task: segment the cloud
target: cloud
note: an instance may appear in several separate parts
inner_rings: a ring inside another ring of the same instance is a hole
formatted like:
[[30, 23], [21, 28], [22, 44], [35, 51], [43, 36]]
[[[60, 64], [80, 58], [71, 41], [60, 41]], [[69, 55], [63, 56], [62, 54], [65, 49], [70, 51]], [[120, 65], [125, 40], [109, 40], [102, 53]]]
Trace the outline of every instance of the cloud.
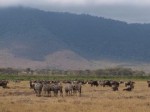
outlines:
[[118, 4], [123, 5], [127, 4], [130, 5], [138, 5], [136, 6], [140, 5], [138, 6], [146, 5], [150, 5], [150, 1], [148, 0], [0, 0], [0, 6], [4, 6], [19, 5], [40, 5], [38, 4], [45, 5], [59, 5], [63, 6], [78, 5], [84, 5], [82, 6], [87, 5], [114, 5]]

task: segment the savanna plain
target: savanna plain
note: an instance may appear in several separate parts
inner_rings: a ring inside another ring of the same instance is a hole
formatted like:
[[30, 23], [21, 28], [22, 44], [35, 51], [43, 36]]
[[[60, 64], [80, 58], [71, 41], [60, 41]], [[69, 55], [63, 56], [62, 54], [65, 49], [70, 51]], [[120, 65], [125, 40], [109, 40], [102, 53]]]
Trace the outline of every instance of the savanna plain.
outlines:
[[129, 92], [127, 91], [123, 91], [124, 87], [125, 88], [124, 84], [120, 84], [119, 91], [114, 91], [109, 87], [102, 87], [100, 86], [96, 87], [92, 87], [88, 84], [83, 85], [82, 88], [82, 93], [81, 97], [74, 95], [76, 96], [66, 96], [63, 92], [64, 96], [63, 97], [59, 96], [55, 97], [54, 98], [53, 93], [51, 97], [44, 97], [42, 92], [42, 97], [37, 97], [35, 94], [33, 89], [30, 89], [29, 85], [29, 81], [21, 81], [20, 83], [12, 82], [14, 81], [9, 81], [8, 86], [8, 88], [3, 89], [5, 88], [0, 87], [0, 112], [150, 112], [150, 88], [148, 88], [147, 83], [146, 81], [142, 81], [137, 80], [139, 81], [135, 81], [135, 86], [134, 90]]

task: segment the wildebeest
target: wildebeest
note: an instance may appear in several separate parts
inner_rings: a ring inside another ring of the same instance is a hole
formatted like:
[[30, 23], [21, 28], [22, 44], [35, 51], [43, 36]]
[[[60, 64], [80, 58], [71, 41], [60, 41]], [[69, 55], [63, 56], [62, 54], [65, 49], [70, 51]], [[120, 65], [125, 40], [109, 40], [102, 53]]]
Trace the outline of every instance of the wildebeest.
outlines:
[[148, 87], [150, 87], [150, 80], [147, 81]]
[[125, 82], [121, 80], [120, 79], [119, 84], [123, 84]]
[[30, 89], [34, 89], [34, 86], [36, 81], [29, 80], [31, 81], [29, 81], [30, 87]]
[[6, 88], [8, 83], [8, 81], [6, 80], [1, 80], [0, 82], [0, 86], [3, 86], [1, 87]]
[[114, 91], [118, 91], [118, 87], [120, 86], [114, 84], [113, 86], [112, 84], [112, 90]]
[[126, 85], [128, 86], [124, 89], [122, 90], [125, 91], [130, 91], [134, 88], [130, 85]]
[[118, 81], [111, 80], [110, 83], [110, 85], [113, 91], [118, 91], [119, 83]]
[[107, 86], [111, 87], [112, 85], [111, 86], [111, 81], [109, 80], [104, 80], [102, 85], [103, 87]]
[[110, 81], [111, 87], [113, 85], [117, 85], [119, 88], [120, 83], [119, 85], [119, 82], [115, 81], [111, 80], [113, 81]]
[[125, 87], [129, 86], [127, 85], [132, 85], [134, 87], [133, 85], [136, 83], [132, 81], [129, 81], [125, 83]]
[[90, 83], [91, 87], [94, 86], [98, 87], [99, 83], [98, 85], [98, 81], [93, 80], [95, 81], [91, 80], [89, 81], [88, 82], [89, 85]]
[[125, 83], [125, 86], [126, 88], [122, 90], [126, 91], [124, 90], [128, 91], [132, 91], [134, 88], [134, 83], [136, 82], [130, 81], [129, 81]]

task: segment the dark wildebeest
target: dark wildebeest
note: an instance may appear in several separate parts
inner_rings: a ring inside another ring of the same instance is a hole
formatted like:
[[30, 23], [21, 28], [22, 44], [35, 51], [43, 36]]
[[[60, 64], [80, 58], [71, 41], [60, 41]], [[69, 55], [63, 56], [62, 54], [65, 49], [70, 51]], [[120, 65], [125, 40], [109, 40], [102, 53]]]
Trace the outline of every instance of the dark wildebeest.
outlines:
[[77, 83], [81, 83], [83, 85], [87, 83], [87, 81], [81, 80], [77, 80]]
[[150, 87], [150, 80], [147, 81], [148, 87]]
[[105, 82], [102, 80], [100, 82], [99, 80], [99, 85], [102, 86], [103, 86]]
[[114, 81], [110, 81], [111, 86], [113, 91], [118, 91], [119, 83], [120, 82]]
[[31, 81], [29, 81], [30, 87], [30, 89], [34, 89], [34, 84], [35, 86], [36, 81], [29, 80]]
[[123, 84], [125, 82], [121, 80], [120, 79], [119, 84]]
[[3, 86], [1, 87], [6, 88], [8, 83], [9, 82], [5, 80], [1, 80], [0, 82], [0, 86]]
[[94, 86], [98, 87], [99, 83], [98, 85], [98, 81], [95, 81], [91, 80], [87, 83], [92, 85], [91, 86], [91, 87]]
[[111, 87], [112, 85], [111, 86], [111, 81], [109, 80], [104, 80], [103, 83], [103, 87], [107, 86]]
[[124, 91], [132, 91], [133, 87], [131, 85], [127, 85], [125, 89], [122, 90]]
[[133, 88], [135, 83], [136, 82], [130, 81], [129, 81], [125, 83], [125, 87], [127, 87], [129, 85], [133, 85]]
[[36, 94], [36, 96], [41, 96], [42, 89], [43, 85], [42, 82], [38, 82], [34, 84], [34, 90]]
[[128, 91], [132, 91], [134, 88], [134, 83], [136, 82], [130, 81], [129, 81], [125, 83], [125, 86], [126, 88], [122, 90], [126, 91], [124, 90]]
[[120, 83], [116, 81], [110, 81], [111, 87], [113, 85], [117, 85], [119, 88]]
[[113, 91], [118, 91], [118, 89], [119, 85], [115, 84], [114, 84], [111, 86]]

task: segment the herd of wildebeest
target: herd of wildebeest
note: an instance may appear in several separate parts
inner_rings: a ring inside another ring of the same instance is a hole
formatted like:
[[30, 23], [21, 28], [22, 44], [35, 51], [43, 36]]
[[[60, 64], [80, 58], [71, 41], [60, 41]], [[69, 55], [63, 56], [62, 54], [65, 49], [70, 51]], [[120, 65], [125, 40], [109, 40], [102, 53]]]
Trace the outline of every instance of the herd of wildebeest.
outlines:
[[[124, 87], [123, 91], [132, 91], [134, 89], [135, 83], [134, 81], [125, 81], [127, 82], [121, 81], [107, 80], [103, 80], [99, 81], [95, 80], [86, 81], [82, 80], [72, 80], [56, 81], [39, 80], [30, 80], [29, 83], [29, 87], [34, 90], [36, 96], [41, 96], [42, 91], [43, 93], [43, 95], [49, 97], [51, 96], [51, 92], [52, 92], [54, 96], [58, 96], [59, 93], [61, 97], [62, 95], [63, 97], [63, 91], [64, 91], [66, 96], [78, 95], [81, 96], [82, 90], [82, 86], [86, 84], [90, 84], [92, 86], [90, 87], [96, 86], [96, 87], [100, 86], [105, 87], [111, 87], [112, 89], [112, 91], [118, 91], [119, 86], [120, 84], [124, 84], [125, 85], [125, 89]], [[0, 86], [2, 86], [4, 88], [8, 88], [7, 84], [10, 82], [6, 80], [0, 80]], [[150, 87], [150, 80], [147, 81], [148, 87]], [[21, 81], [17, 81], [15, 82], [19, 82]]]

